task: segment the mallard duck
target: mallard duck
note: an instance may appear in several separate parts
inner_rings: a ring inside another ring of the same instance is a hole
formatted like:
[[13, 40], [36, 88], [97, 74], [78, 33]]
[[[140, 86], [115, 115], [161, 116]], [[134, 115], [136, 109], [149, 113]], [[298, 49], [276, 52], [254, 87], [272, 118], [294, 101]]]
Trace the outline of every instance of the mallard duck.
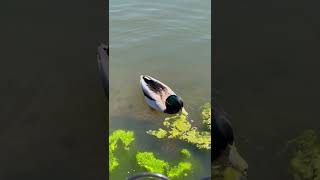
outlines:
[[109, 80], [108, 76], [109, 68], [108, 69], [109, 61], [108, 57], [109, 55], [109, 49], [107, 45], [103, 44], [101, 44], [98, 48], [97, 58], [98, 62], [99, 71], [101, 80], [102, 80], [102, 85], [104, 89], [105, 93], [105, 94], [109, 99]]
[[227, 115], [219, 105], [213, 100], [214, 116], [213, 114], [214, 119], [213, 124], [213, 140], [215, 144], [214, 145], [213, 156], [213, 160], [215, 160], [220, 157], [222, 153], [226, 150], [228, 146], [232, 145], [234, 142], [234, 135], [232, 126], [227, 116]]
[[163, 112], [169, 114], [175, 114], [179, 112], [181, 110], [183, 110], [183, 100], [172, 91], [171, 88], [166, 85], [158, 80], [147, 75], [141, 75], [140, 78], [140, 82], [147, 104], [152, 108], [158, 111]]
[[229, 117], [227, 113], [216, 103], [215, 99], [213, 99], [214, 116], [213, 127], [213, 137], [214, 147], [212, 159], [214, 161], [218, 159], [224, 154], [226, 154], [228, 160], [234, 168], [238, 170], [245, 176], [247, 175], [248, 165], [238, 152], [234, 141], [234, 135], [232, 125], [230, 121], [229, 122]]

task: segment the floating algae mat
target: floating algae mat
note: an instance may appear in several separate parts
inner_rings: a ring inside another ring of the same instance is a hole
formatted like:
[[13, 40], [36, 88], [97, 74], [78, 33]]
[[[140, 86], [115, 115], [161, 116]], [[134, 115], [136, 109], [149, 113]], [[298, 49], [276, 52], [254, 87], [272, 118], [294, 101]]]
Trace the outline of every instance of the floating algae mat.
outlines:
[[109, 173], [111, 173], [118, 168], [120, 168], [122, 164], [129, 163], [127, 162], [120, 162], [117, 156], [121, 156], [121, 154], [117, 154], [115, 153], [121, 149], [130, 152], [132, 158], [135, 156], [136, 162], [136, 169], [130, 169], [130, 171], [139, 172], [137, 171], [142, 170], [141, 173], [146, 171], [156, 173], [160, 173], [166, 175], [171, 179], [182, 179], [190, 173], [192, 169], [191, 157], [191, 153], [187, 149], [183, 149], [180, 151], [181, 155], [180, 161], [176, 164], [160, 159], [156, 156], [154, 152], [145, 152], [132, 150], [130, 147], [135, 139], [133, 131], [127, 131], [119, 129], [113, 132], [109, 137]]
[[211, 149], [211, 104], [206, 102], [201, 108], [201, 112], [202, 122], [207, 130], [200, 130], [196, 127], [192, 126], [188, 119], [188, 113], [184, 112], [176, 115], [165, 118], [163, 122], [164, 129], [160, 128], [157, 130], [151, 130], [147, 131], [147, 134], [152, 135], [160, 139], [166, 138], [173, 139], [178, 139], [190, 143], [194, 145], [200, 149]]
[[[150, 172], [163, 174], [174, 180], [185, 179], [194, 173], [194, 168], [198, 166], [198, 160], [195, 160], [192, 154], [188, 149], [181, 147], [179, 153], [180, 155], [171, 160], [166, 159], [164, 155], [156, 152], [139, 149], [135, 144], [136, 140], [135, 133], [130, 130], [118, 129], [109, 134], [109, 173], [113, 174], [116, 171], [120, 170], [128, 176], [140, 172]], [[184, 112], [180, 114], [171, 116], [164, 119], [163, 124], [165, 129], [159, 128], [158, 130], [150, 131], [145, 136], [149, 134], [161, 139], [165, 138], [172, 139], [177, 139], [196, 146], [199, 149], [211, 150], [211, 131], [209, 127], [211, 116], [211, 107], [209, 103], [207, 103], [200, 108], [201, 113], [198, 117], [202, 117], [203, 126], [203, 130], [199, 130], [198, 128], [192, 126], [188, 119], [188, 113]]]
[[[159, 159], [156, 158], [153, 152], [138, 152], [136, 156], [137, 161], [138, 165], [146, 169], [147, 171], [155, 173], [159, 173], [167, 175], [170, 179], [179, 178], [183, 176], [187, 176], [188, 174], [187, 173], [192, 169], [192, 165], [191, 163], [187, 161], [190, 156], [186, 156], [184, 160], [175, 165], [170, 164], [170, 163], [163, 160]], [[186, 155], [185, 153], [189, 154], [188, 150], [184, 149], [180, 151], [182, 152], [180, 153]]]
[[127, 132], [123, 130], [115, 130], [109, 137], [109, 172], [110, 172], [114, 169], [119, 166], [119, 160], [115, 157], [114, 153], [118, 150], [120, 142], [121, 144], [122, 142], [124, 150], [129, 150], [129, 146], [134, 140], [134, 133], [131, 131], [127, 131]]

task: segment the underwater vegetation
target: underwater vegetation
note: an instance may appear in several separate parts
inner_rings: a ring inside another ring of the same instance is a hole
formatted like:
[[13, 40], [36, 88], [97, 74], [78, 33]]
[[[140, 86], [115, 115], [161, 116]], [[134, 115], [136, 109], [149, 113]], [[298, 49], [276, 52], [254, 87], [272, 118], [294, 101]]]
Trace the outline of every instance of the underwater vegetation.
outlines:
[[147, 171], [151, 172], [164, 174], [164, 173], [169, 166], [169, 164], [163, 160], [162, 160], [155, 158], [154, 153], [152, 152], [138, 152], [136, 156], [137, 162], [139, 166], [144, 167]]
[[181, 152], [181, 154], [188, 158], [192, 156], [191, 155], [190, 153], [187, 149], [183, 149], [179, 152]]
[[[188, 119], [188, 113], [184, 112], [183, 113], [174, 115], [166, 118], [163, 122], [165, 129], [160, 128], [157, 130], [151, 130], [147, 131], [147, 134], [152, 135], [160, 139], [164, 138], [168, 138], [170, 139], [174, 138], [182, 140], [195, 145], [197, 148], [202, 149], [211, 149], [211, 131], [201, 131], [196, 127], [192, 127], [192, 126]], [[209, 103], [205, 103], [201, 108], [201, 116], [203, 124], [210, 130], [211, 130], [211, 104]]]
[[[183, 161], [179, 162], [177, 166], [172, 166], [170, 163], [163, 160], [159, 159], [156, 158], [153, 152], [138, 152], [136, 156], [137, 161], [138, 165], [144, 168], [149, 172], [165, 174], [166, 175], [171, 179], [177, 178], [182, 176], [187, 176], [187, 172], [191, 170], [193, 165], [189, 162]], [[185, 157], [185, 158], [189, 158], [190, 157], [190, 153], [187, 149], [182, 149], [181, 152]]]
[[119, 146], [118, 145], [120, 141], [123, 145], [123, 147], [125, 150], [129, 150], [129, 146], [134, 140], [134, 134], [132, 131], [116, 130], [110, 135], [109, 136], [109, 172], [110, 172], [118, 166], [119, 166], [119, 164], [118, 159], [115, 157], [114, 152], [118, 150]]
[[294, 139], [289, 141], [287, 145], [287, 149], [289, 152], [290, 157], [289, 172], [293, 176], [294, 180], [320, 180], [320, 144], [315, 131], [313, 130], [307, 130], [301, 134], [301, 135]]
[[168, 177], [172, 179], [176, 178], [181, 177], [182, 173], [185, 176], [189, 175], [185, 172], [187, 171], [190, 171], [192, 167], [192, 164], [189, 162], [179, 162], [179, 164], [178, 165], [171, 168], [170, 169], [168, 173]]
[[[142, 168], [149, 172], [160, 173], [166, 175], [171, 179], [175, 179], [184, 176], [188, 176], [187, 172], [192, 171], [192, 164], [186, 160], [191, 158], [191, 153], [186, 149], [182, 149], [180, 152], [184, 158], [183, 160], [176, 165], [172, 165], [170, 162], [156, 158], [153, 152], [134, 152], [136, 159], [137, 165]], [[109, 171], [110, 173], [120, 165], [119, 159], [115, 157], [115, 152], [122, 148], [129, 151], [129, 147], [135, 139], [133, 131], [127, 131], [119, 129], [109, 135]]]

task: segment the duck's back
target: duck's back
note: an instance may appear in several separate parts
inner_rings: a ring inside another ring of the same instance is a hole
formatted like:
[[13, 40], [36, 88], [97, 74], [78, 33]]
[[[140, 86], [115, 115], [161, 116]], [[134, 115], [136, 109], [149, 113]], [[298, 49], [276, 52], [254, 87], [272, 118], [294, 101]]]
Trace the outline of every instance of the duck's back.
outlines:
[[157, 94], [167, 90], [167, 87], [163, 84], [161, 82], [157, 81], [154, 79], [152, 79], [148, 76], [144, 76], [142, 77], [145, 82], [150, 89], [151, 90], [156, 93], [157, 93]]
[[171, 95], [175, 95], [175, 94], [171, 89], [170, 87], [158, 80], [152, 77], [146, 75], [142, 75], [144, 76], [141, 76], [141, 83], [142, 87], [146, 94], [147, 94], [153, 98], [154, 100], [159, 101], [165, 102], [168, 96], [169, 97]]

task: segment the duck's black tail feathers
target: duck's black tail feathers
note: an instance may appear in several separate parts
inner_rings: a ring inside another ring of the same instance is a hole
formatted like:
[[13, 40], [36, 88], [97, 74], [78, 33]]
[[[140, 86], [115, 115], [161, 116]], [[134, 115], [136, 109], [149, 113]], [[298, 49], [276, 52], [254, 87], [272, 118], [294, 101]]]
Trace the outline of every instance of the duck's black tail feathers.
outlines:
[[149, 88], [151, 90], [156, 93], [160, 92], [166, 89], [167, 88], [160, 83], [155, 80], [152, 77], [144, 75], [142, 77], [145, 82]]

